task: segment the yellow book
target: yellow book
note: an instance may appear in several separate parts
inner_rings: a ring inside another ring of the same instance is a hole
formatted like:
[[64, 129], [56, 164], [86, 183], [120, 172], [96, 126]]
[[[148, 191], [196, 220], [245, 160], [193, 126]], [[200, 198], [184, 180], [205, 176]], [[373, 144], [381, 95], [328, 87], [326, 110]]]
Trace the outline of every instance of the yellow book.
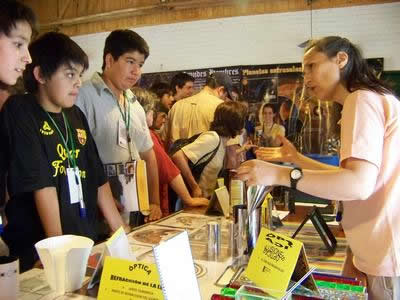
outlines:
[[149, 197], [147, 181], [147, 175], [146, 164], [144, 160], [137, 160], [136, 163], [136, 181], [137, 189], [138, 203], [139, 209], [144, 215], [148, 215], [150, 212]]

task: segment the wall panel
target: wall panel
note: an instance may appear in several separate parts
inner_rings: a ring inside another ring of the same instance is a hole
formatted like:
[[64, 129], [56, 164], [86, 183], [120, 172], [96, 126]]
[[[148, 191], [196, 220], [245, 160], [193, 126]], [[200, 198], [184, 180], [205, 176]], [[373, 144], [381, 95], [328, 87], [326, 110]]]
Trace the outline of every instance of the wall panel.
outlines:
[[[295, 12], [246, 16], [140, 27], [134, 29], [148, 41], [151, 53], [143, 68], [143, 72], [154, 72], [212, 67], [248, 64], [268, 64], [300, 62], [303, 50], [296, 45], [310, 38], [310, 13], [306, 11]], [[341, 35], [349, 38], [361, 46], [366, 57], [384, 57], [385, 63], [385, 70], [400, 70], [400, 56], [398, 55], [400, 47], [400, 3], [317, 10], [313, 11], [313, 34], [315, 38], [327, 35]], [[102, 61], [102, 51], [107, 33], [100, 33], [73, 37], [90, 56], [90, 69], [85, 76], [89, 76], [93, 71], [101, 69]]]

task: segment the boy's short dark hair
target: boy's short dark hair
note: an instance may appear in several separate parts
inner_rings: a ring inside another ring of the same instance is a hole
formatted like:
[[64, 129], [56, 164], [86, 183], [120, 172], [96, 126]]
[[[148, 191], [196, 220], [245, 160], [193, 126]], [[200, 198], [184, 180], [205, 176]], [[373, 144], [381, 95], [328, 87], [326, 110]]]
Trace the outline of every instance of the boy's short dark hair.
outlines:
[[118, 58], [126, 53], [130, 52], [137, 51], [145, 56], [145, 60], [149, 55], [149, 47], [147, 43], [140, 35], [135, 32], [131, 30], [126, 29], [124, 30], [116, 30], [112, 31], [106, 39], [103, 54], [103, 61], [102, 70], [106, 69], [105, 68], [105, 61], [106, 55], [110, 53], [114, 59], [114, 60], [118, 60]]
[[172, 92], [170, 85], [164, 82], [156, 82], [150, 87], [150, 91], [154, 92], [157, 96], [161, 99], [163, 95], [168, 94], [171, 92]]
[[4, 34], [8, 37], [13, 27], [15, 29], [16, 23], [25, 21], [29, 24], [32, 29], [33, 36], [37, 34], [37, 22], [36, 17], [34, 13], [31, 8], [17, 1], [7, 0], [0, 0], [0, 34]]
[[218, 105], [214, 114], [214, 119], [210, 126], [210, 131], [216, 131], [219, 136], [233, 138], [240, 133], [240, 132], [244, 127], [247, 113], [247, 109], [242, 103], [235, 101], [227, 101]]
[[171, 80], [171, 82], [170, 86], [174, 96], [177, 93], [176, 88], [177, 85], [180, 89], [181, 88], [187, 83], [185, 82], [193, 82], [195, 81], [194, 77], [193, 77], [187, 73], [182, 72], [178, 72]]
[[88, 69], [89, 65], [88, 61], [88, 57], [85, 52], [81, 49], [79, 45], [66, 35], [61, 33], [49, 32], [41, 36], [30, 45], [29, 49], [32, 59], [32, 63], [27, 66], [23, 74], [24, 85], [27, 91], [34, 94], [38, 89], [38, 83], [34, 76], [33, 71], [36, 66], [40, 66], [41, 74], [44, 78], [50, 78], [58, 69], [61, 65], [68, 65], [72, 63], [82, 65], [84, 70]]

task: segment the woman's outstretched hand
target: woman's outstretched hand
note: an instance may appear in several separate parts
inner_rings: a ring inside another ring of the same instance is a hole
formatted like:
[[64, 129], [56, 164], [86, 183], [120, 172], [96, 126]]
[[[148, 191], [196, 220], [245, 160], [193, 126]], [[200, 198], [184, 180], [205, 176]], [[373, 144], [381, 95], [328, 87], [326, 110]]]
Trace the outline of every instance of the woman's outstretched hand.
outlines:
[[268, 186], [280, 184], [280, 180], [282, 179], [284, 168], [278, 165], [270, 163], [260, 160], [248, 160], [240, 165], [236, 172], [235, 178], [245, 181], [247, 186], [260, 184], [261, 185], [268, 185]]
[[282, 143], [282, 147], [262, 147], [258, 148], [255, 152], [258, 159], [266, 161], [275, 162], [286, 162], [293, 163], [296, 161], [298, 152], [293, 144], [289, 140], [282, 136], [277, 136]]

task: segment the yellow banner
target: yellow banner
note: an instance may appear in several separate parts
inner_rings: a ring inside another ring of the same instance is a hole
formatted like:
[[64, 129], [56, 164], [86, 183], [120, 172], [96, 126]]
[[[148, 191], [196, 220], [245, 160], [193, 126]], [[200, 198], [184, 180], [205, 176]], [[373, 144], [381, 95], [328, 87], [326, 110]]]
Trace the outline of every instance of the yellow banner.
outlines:
[[126, 260], [107, 256], [105, 261], [100, 283], [98, 295], [98, 300], [120, 300], [133, 299], [156, 300], [164, 300], [156, 264]]

